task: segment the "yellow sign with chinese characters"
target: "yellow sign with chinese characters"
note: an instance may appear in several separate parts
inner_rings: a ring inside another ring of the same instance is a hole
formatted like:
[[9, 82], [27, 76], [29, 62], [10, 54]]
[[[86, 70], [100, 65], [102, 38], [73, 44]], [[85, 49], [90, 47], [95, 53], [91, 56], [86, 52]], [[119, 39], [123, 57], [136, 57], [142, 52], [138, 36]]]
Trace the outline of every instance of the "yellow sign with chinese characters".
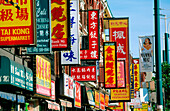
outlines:
[[[8, 2], [7, 2], [4, 0], [0, 0], [0, 38], [0, 46], [9, 46], [20, 45], [18, 46], [25, 45], [35, 45], [35, 39], [34, 41], [35, 33], [35, 27], [34, 29], [35, 23], [34, 25], [35, 21], [34, 17], [35, 12], [34, 7], [35, 1], [31, 0], [8, 0]], [[17, 7], [19, 8], [16, 8]]]
[[111, 42], [109, 43], [105, 42], [104, 45], [104, 62], [105, 78], [105, 88], [113, 88], [117, 87], [116, 84], [117, 80], [116, 82], [116, 75], [117, 77], [116, 72], [116, 61], [117, 63], [116, 58], [116, 43], [113, 42], [112, 44]]
[[51, 96], [51, 65], [50, 61], [49, 61], [46, 59], [44, 58], [46, 57], [36, 56], [36, 92], [40, 94], [46, 95], [47, 96]]
[[118, 20], [109, 20], [109, 28], [117, 28], [128, 27], [128, 19], [121, 19], [123, 20], [120, 19]]
[[67, 39], [69, 35], [68, 32], [69, 28], [67, 28], [71, 25], [69, 25], [70, 21], [68, 16], [67, 16], [69, 12], [68, 11], [68, 5], [70, 1], [68, 3], [68, 0], [56, 0], [51, 1], [51, 23], [52, 39], [52, 48], [67, 48], [68, 44], [67, 42], [69, 41]]

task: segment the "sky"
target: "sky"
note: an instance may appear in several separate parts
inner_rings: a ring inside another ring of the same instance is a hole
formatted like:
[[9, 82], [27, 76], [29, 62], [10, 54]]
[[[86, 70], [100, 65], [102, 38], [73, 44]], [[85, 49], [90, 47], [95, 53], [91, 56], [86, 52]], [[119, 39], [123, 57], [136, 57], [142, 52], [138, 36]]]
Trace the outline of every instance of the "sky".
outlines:
[[[107, 0], [109, 6], [112, 13], [113, 17], [118, 17], [116, 18], [123, 17], [129, 17], [129, 43], [130, 53], [133, 57], [134, 58], [139, 58], [139, 41], [138, 37], [141, 36], [149, 36], [154, 35], [155, 31], [154, 30], [154, 0]], [[159, 0], [160, 5], [160, 9], [161, 8], [166, 10], [160, 10], [160, 14], [163, 14], [169, 17], [167, 20], [167, 28], [169, 22], [169, 29], [170, 31], [170, 0]], [[165, 19], [160, 19], [160, 29], [161, 45], [161, 49], [165, 48], [164, 47], [163, 36], [165, 32]], [[164, 18], [164, 16], [159, 17], [162, 18]], [[170, 45], [170, 40], [169, 42], [169, 47]], [[169, 48], [170, 50], [170, 47]]]

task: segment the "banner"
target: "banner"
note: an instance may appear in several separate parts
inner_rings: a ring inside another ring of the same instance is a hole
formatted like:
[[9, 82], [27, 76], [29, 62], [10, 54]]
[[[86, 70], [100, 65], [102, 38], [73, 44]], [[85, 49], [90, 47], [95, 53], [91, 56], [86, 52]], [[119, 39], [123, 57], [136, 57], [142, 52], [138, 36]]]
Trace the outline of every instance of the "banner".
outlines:
[[100, 108], [101, 110], [105, 110], [105, 98], [104, 94], [100, 92]]
[[100, 58], [100, 42], [99, 27], [99, 10], [88, 10], [88, 21], [89, 27], [88, 25], [89, 33], [88, 31], [89, 43], [89, 49], [87, 50], [80, 50], [80, 59], [85, 60], [99, 60]]
[[132, 63], [130, 66], [130, 79], [131, 77], [130, 81], [131, 79], [130, 83], [131, 95], [131, 99], [135, 98], [134, 97], [135, 90], [134, 89], [134, 65]]
[[116, 42], [104, 42], [104, 46], [103, 44], [104, 50], [104, 68], [105, 82], [104, 80], [105, 84], [105, 88], [116, 88], [117, 86], [117, 66], [116, 51]]
[[91, 88], [87, 87], [86, 86], [86, 91], [89, 104], [93, 106], [95, 106], [94, 94]]
[[50, 31], [51, 27], [50, 27], [51, 25], [51, 19], [50, 21], [51, 15], [49, 14], [51, 14], [50, 10], [51, 6], [50, 8], [51, 2], [50, 4], [48, 0], [44, 1], [40, 0], [36, 0], [36, 18], [37, 34], [36, 32], [37, 38], [37, 46], [35, 47], [27, 47], [27, 54], [50, 54], [51, 50], [51, 29]]
[[51, 0], [51, 26], [52, 36], [51, 34], [52, 38], [52, 49], [55, 50], [63, 50], [63, 49], [65, 50], [70, 48], [70, 0], [64, 0], [60, 1], [56, 0]]
[[49, 60], [45, 57], [44, 56], [40, 56], [36, 55], [36, 93], [41, 94], [47, 96], [51, 96], [51, 64]]
[[99, 92], [95, 90], [95, 107], [98, 108], [99, 108], [100, 102], [100, 97]]
[[[35, 45], [35, 32], [34, 28], [35, 22], [34, 14], [35, 10], [33, 5], [35, 1], [31, 0], [24, 0], [26, 1], [18, 0], [14, 0], [10, 1], [6, 0], [1, 0], [0, 3], [1, 8], [0, 9], [0, 46], [6, 47], [7, 46], [22, 46]], [[19, 8], [16, 7], [18, 6]], [[17, 6], [16, 4], [17, 2]], [[19, 9], [20, 7], [20, 11]], [[9, 2], [6, 2], [7, 1]]]
[[117, 58], [126, 59], [128, 55], [129, 51], [129, 42], [128, 27], [129, 23], [128, 22], [128, 18], [114, 18], [116, 19], [112, 18], [114, 19], [109, 20], [110, 36], [110, 41], [113, 42], [117, 42]]
[[77, 0], [71, 0], [70, 7], [71, 8], [70, 11], [71, 21], [70, 19], [71, 31], [71, 50], [69, 51], [61, 51], [61, 64], [64, 65], [79, 64], [80, 64], [80, 51], [79, 36], [79, 1]]
[[105, 106], [108, 107], [109, 101], [109, 95], [105, 94]]
[[53, 100], [57, 99], [55, 97], [55, 81], [52, 81], [51, 79], [51, 99]]
[[96, 66], [83, 66], [75, 67], [77, 66], [72, 66], [71, 69], [70, 73], [71, 71], [71, 77], [75, 78], [74, 79], [74, 80], [79, 81], [96, 81]]
[[145, 36], [143, 37], [139, 37], [139, 54], [140, 70], [142, 72], [153, 72], [153, 53], [154, 47], [153, 36]]
[[139, 91], [140, 85], [140, 78], [139, 65], [139, 59], [133, 59], [132, 62], [134, 65], [134, 86], [135, 92], [138, 91]]
[[120, 88], [125, 88], [126, 86], [126, 82], [125, 78], [126, 74], [125, 69], [125, 61], [121, 60], [123, 61], [118, 60], [117, 63], [117, 87]]
[[64, 74], [64, 95], [71, 98], [74, 98], [74, 89], [73, 91], [74, 85], [73, 86], [74, 83], [73, 78], [66, 74]]
[[110, 41], [115, 42], [116, 42], [117, 46], [117, 60], [125, 60], [125, 68], [126, 72], [127, 72], [125, 77], [126, 79], [126, 89], [116, 89], [116, 90], [120, 91], [124, 91], [123, 90], [127, 92], [128, 93], [120, 92], [118, 93], [116, 98], [113, 97], [116, 95], [112, 95], [115, 90], [112, 90], [111, 95], [111, 100], [126, 101], [130, 101], [130, 83], [129, 66], [129, 19], [128, 17], [126, 18], [113, 18], [109, 19], [109, 30]]
[[75, 83], [76, 87], [75, 85], [75, 96], [74, 103], [75, 107], [80, 108], [81, 108], [81, 87], [80, 83], [76, 82]]

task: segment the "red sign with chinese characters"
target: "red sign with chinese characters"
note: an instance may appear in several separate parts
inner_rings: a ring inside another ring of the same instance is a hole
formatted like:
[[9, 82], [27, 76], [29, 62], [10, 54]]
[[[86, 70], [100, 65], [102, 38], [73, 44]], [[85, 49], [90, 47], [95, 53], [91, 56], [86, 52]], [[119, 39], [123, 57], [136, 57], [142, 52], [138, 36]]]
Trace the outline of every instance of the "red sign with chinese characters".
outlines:
[[32, 20], [34, 20], [33, 15], [34, 11], [33, 4], [34, 1], [30, 0], [14, 0], [10, 2], [15, 3], [17, 3], [20, 8], [20, 10], [18, 10], [15, 6], [17, 6], [16, 4], [12, 5], [8, 0], [8, 4], [5, 0], [0, 0], [0, 37], [0, 46], [16, 46], [31, 45], [35, 45], [34, 34], [34, 28], [35, 22]]
[[75, 107], [81, 108], [81, 87], [80, 83], [76, 82], [75, 83], [75, 100], [74, 98], [75, 102]]
[[112, 19], [114, 20], [109, 20], [110, 36], [111, 41], [113, 42], [117, 42], [117, 58], [121, 58], [126, 59], [128, 55], [127, 51], [128, 52], [129, 52], [128, 49], [129, 51], [128, 44], [129, 46], [128, 41], [129, 43], [128, 38], [128, 19], [114, 19], [116, 20]]
[[[128, 17], [126, 18], [115, 18], [109, 19], [109, 27], [110, 39], [112, 42], [116, 42], [117, 44], [117, 60], [125, 60], [125, 71], [127, 72], [125, 77], [126, 79], [126, 91], [127, 93], [122, 92], [124, 93], [118, 92], [120, 93], [115, 93], [116, 95], [111, 94], [111, 100], [114, 101], [130, 101], [130, 88], [129, 86], [130, 82], [130, 78], [129, 78], [130, 76], [128, 72], [129, 72], [129, 19]], [[119, 90], [121, 91], [125, 89], [117, 89], [115, 90]]]
[[109, 95], [105, 94], [105, 106], [108, 107], [109, 99]]
[[100, 101], [99, 92], [97, 91], [95, 91], [95, 105], [98, 109], [99, 107]]
[[74, 79], [74, 80], [79, 81], [96, 81], [96, 66], [81, 66], [79, 67], [71, 67], [71, 77], [75, 78]]
[[134, 87], [135, 91], [139, 91], [140, 85], [140, 81], [139, 68], [139, 59], [133, 59], [132, 63], [134, 64]]
[[69, 15], [70, 11], [70, 8], [67, 7], [70, 7], [70, 0], [51, 0], [51, 28], [52, 34], [51, 32], [52, 40], [52, 48], [55, 49], [61, 50], [62, 49], [67, 49], [69, 47], [68, 43], [70, 40], [70, 36], [69, 31], [70, 33], [70, 27], [69, 29], [70, 25], [67, 23], [70, 23], [70, 16], [69, 18], [70, 14]]
[[104, 42], [104, 64], [105, 80], [105, 88], [115, 88], [117, 87], [116, 82], [117, 84], [117, 70], [116, 65], [117, 67], [116, 62], [117, 64], [116, 55], [116, 43], [114, 42]]
[[99, 55], [100, 57], [99, 48], [100, 43], [99, 28], [99, 11], [97, 10], [89, 10], [88, 13], [88, 19], [89, 29], [88, 27], [89, 31], [89, 50], [80, 50], [80, 59], [85, 60], [98, 60], [100, 59]]
[[100, 108], [101, 110], [105, 110], [105, 98], [104, 94], [100, 92]]
[[126, 83], [125, 78], [125, 74], [126, 76], [125, 71], [125, 61], [117, 61], [117, 82], [118, 88], [125, 88]]

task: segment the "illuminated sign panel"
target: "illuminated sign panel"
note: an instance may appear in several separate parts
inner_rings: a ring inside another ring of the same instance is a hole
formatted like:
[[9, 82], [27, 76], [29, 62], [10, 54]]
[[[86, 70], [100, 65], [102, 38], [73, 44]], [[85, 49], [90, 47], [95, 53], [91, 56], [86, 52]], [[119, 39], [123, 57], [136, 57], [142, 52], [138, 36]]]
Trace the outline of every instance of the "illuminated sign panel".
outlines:
[[126, 75], [125, 70], [125, 61], [119, 61], [121, 60], [117, 61], [117, 82], [118, 88], [125, 88], [126, 84], [125, 75]]
[[43, 56], [44, 57], [40, 56], [36, 56], [36, 93], [41, 94], [47, 96], [51, 96], [51, 64], [49, 60]]

